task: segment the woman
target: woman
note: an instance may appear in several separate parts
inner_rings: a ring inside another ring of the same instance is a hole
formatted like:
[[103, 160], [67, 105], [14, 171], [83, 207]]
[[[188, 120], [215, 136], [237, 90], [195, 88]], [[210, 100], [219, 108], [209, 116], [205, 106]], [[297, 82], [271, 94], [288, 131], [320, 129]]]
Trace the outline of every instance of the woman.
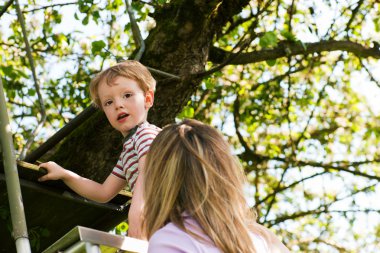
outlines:
[[217, 130], [196, 120], [184, 120], [183, 122], [165, 127], [157, 136], [152, 144], [146, 159], [144, 191], [145, 204], [144, 211], [143, 227], [149, 239], [149, 253], [161, 252], [239, 252], [289, 252], [285, 246], [267, 229], [255, 222], [255, 215], [247, 204], [243, 192], [244, 176], [243, 171], [236, 157], [232, 155], [228, 144]]

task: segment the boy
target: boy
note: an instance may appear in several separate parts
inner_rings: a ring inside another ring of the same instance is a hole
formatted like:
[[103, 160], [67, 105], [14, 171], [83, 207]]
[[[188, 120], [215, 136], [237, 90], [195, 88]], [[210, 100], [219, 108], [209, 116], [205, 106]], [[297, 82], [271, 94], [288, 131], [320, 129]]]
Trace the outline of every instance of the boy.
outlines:
[[123, 150], [112, 172], [102, 184], [80, 176], [73, 172], [65, 169], [53, 162], [42, 163], [40, 166], [46, 169], [48, 173], [40, 178], [39, 181], [52, 180], [58, 180], [60, 179], [74, 191], [83, 197], [102, 203], [107, 202], [117, 195], [118, 192], [124, 188], [127, 180], [133, 195], [128, 217], [129, 226], [128, 235], [129, 236], [145, 240], [145, 236], [141, 232], [141, 214], [144, 203], [142, 192], [142, 185], [144, 173], [145, 156], [153, 140], [161, 129], [146, 122], [148, 111], [152, 106], [154, 101], [154, 93], [156, 82], [146, 67], [136, 61], [125, 61], [107, 69], [97, 75], [90, 83], [90, 94], [95, 106], [103, 110], [110, 124], [124, 136]]

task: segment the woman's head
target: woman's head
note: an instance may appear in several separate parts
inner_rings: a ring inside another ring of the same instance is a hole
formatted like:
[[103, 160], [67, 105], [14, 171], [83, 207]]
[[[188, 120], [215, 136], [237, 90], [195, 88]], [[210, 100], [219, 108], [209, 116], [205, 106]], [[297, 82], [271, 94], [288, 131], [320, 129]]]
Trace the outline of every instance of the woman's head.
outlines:
[[[246, 203], [243, 193], [244, 174], [238, 161], [232, 154], [228, 144], [217, 130], [196, 120], [184, 120], [183, 122], [165, 127], [156, 138], [152, 144], [148, 153], [145, 168], [144, 195], [145, 199], [144, 224], [148, 238], [157, 230], [170, 221], [184, 229], [182, 215], [185, 211], [197, 220], [216, 245], [224, 244], [225, 237], [231, 237], [228, 233], [233, 231], [228, 231], [229, 227], [233, 230], [236, 224], [242, 224], [235, 227], [243, 226], [247, 230], [245, 223], [255, 221]], [[216, 233], [226, 233], [226, 235], [212, 235]]]

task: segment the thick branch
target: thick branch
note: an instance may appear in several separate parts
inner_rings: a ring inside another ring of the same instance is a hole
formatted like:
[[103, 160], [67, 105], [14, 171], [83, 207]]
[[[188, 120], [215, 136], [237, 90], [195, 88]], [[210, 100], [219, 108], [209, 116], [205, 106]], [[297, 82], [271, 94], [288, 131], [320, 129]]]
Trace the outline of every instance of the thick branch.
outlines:
[[139, 48], [138, 52], [135, 56], [134, 59], [138, 61], [140, 60], [145, 50], [145, 43], [141, 35], [140, 30], [138, 26], [137, 22], [134, 16], [133, 9], [132, 10], [130, 3], [129, 5], [129, 0], [125, 0], [126, 7], [130, 20], [132, 32], [133, 37], [136, 44]]
[[348, 198], [352, 198], [353, 196], [366, 191], [374, 186], [375, 185], [371, 185], [365, 187], [361, 189], [359, 189], [352, 193], [347, 194], [347, 195], [340, 198], [336, 198], [336, 199], [329, 203], [322, 204], [318, 207], [314, 209], [303, 211], [293, 212], [295, 213], [289, 214], [285, 214], [273, 220], [269, 221], [270, 226], [283, 222], [287, 220], [294, 220], [297, 218], [306, 216], [311, 215], [319, 215], [325, 213], [340, 213], [359, 212], [363, 212], [367, 213], [372, 212], [380, 212], [380, 210], [376, 209], [357, 209], [335, 210], [330, 210], [329, 207], [335, 203], [342, 201]]
[[14, 0], [9, 0], [3, 7], [0, 11], [0, 17], [2, 17], [2, 16], [12, 4]]
[[272, 227], [274, 225], [284, 222], [288, 220], [296, 220], [297, 218], [306, 217], [304, 216], [314, 215], [318, 216], [324, 213], [340, 213], [344, 214], [351, 213], [380, 213], [380, 209], [359, 209], [339, 210], [329, 210], [323, 207], [324, 208], [319, 209], [304, 211], [297, 212], [290, 215], [279, 216], [279, 217], [273, 220], [271, 220], [266, 223], [268, 227]]
[[312, 161], [297, 160], [293, 158], [289, 157], [281, 158], [283, 157], [272, 157], [256, 153], [250, 149], [246, 149], [243, 155], [245, 158], [243, 159], [248, 159], [253, 161], [258, 162], [273, 160], [286, 163], [293, 164], [300, 166], [308, 166], [322, 168], [328, 171], [334, 170], [337, 171], [343, 171], [354, 175], [363, 177], [368, 179], [380, 181], [380, 176], [376, 175], [372, 175], [367, 173], [362, 172], [356, 169], [350, 169], [351, 167], [355, 168], [361, 165], [376, 163], [380, 163], [380, 159], [368, 160], [355, 162], [343, 161], [337, 161], [329, 163], [323, 163]]
[[[380, 48], [378, 47], [369, 48], [358, 43], [350, 41], [340, 41], [331, 40], [327, 41], [323, 41], [312, 43], [288, 42], [289, 41], [279, 43], [279, 46], [273, 49], [264, 49], [259, 51], [255, 51], [247, 53], [240, 53], [228, 63], [232, 65], [246, 64], [278, 59], [279, 58], [299, 55], [303, 55], [316, 53], [338, 51], [345, 51], [350, 52], [361, 58], [367, 58], [372, 57], [380, 60]], [[217, 48], [212, 48], [210, 51], [210, 55], [209, 60], [215, 63], [222, 63], [226, 58], [229, 58], [234, 54]]]

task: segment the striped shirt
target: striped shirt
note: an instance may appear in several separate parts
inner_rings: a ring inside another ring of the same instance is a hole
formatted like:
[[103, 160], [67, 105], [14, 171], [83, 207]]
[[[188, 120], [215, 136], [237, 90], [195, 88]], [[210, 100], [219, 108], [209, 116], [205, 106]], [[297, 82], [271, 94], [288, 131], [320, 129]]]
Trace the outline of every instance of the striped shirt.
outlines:
[[154, 139], [161, 129], [147, 122], [143, 122], [145, 123], [140, 124], [135, 131], [130, 137], [126, 139], [123, 145], [123, 149], [117, 163], [113, 169], [112, 174], [122, 179], [126, 180], [128, 184], [131, 191], [133, 192], [134, 188], [138, 175], [138, 162], [140, 158], [147, 154], [150, 146]]

